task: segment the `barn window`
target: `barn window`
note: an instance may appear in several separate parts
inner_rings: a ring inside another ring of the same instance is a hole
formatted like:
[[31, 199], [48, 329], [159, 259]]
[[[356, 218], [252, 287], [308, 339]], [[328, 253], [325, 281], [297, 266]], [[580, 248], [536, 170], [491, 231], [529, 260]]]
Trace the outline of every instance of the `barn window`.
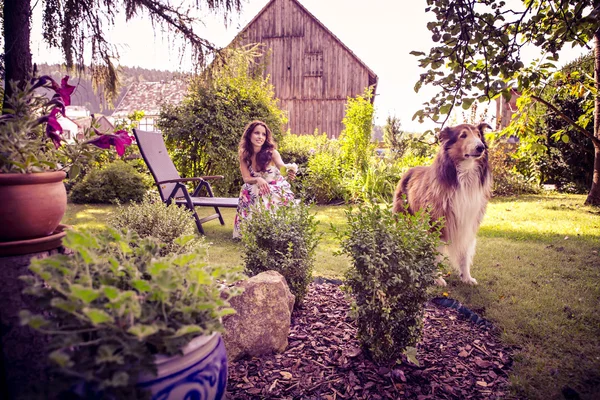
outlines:
[[304, 60], [304, 76], [323, 76], [323, 56], [322, 52], [306, 52]]

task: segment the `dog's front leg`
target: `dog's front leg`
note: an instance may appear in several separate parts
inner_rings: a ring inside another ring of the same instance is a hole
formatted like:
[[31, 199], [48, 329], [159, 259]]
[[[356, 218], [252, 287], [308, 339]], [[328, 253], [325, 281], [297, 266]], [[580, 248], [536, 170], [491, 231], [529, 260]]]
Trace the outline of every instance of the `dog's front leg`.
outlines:
[[470, 273], [470, 269], [472, 265], [473, 259], [475, 253], [476, 243], [476, 239], [473, 239], [466, 251], [465, 254], [459, 257], [459, 263], [461, 276], [461, 280], [465, 283], [473, 285], [477, 285], [478, 284], [477, 280], [472, 277]]

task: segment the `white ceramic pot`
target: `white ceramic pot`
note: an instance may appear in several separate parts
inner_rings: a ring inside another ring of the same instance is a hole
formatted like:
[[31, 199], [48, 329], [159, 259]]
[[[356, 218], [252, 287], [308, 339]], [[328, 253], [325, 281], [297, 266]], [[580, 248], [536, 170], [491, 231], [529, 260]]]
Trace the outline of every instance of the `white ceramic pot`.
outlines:
[[138, 385], [151, 390], [153, 400], [181, 400], [185, 399], [202, 400], [220, 400], [224, 398], [227, 379], [227, 362], [225, 346], [219, 333], [214, 333], [209, 336], [201, 336], [194, 339], [183, 349], [183, 355], [170, 357], [158, 356], [156, 360], [158, 371], [157, 376], [144, 376], [140, 378]]

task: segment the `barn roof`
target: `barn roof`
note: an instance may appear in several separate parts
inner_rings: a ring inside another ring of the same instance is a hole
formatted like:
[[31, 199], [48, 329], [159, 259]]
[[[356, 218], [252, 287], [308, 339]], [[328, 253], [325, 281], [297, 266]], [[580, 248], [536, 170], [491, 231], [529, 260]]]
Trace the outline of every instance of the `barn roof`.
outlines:
[[112, 115], [114, 117], [126, 117], [135, 111], [143, 111], [148, 116], [154, 116], [159, 115], [162, 104], [177, 104], [181, 102], [187, 93], [188, 86], [188, 82], [177, 80], [166, 82], [143, 82], [131, 84], [127, 91], [115, 109]]
[[[368, 71], [369, 75], [369, 85], [374, 85], [376, 89], [378, 79], [376, 74], [348, 47], [320, 21], [297, 0], [289, 0], [294, 3], [314, 20], [328, 33], [345, 49]], [[237, 36], [242, 35], [276, 0], [270, 0], [259, 12], [240, 32]]]

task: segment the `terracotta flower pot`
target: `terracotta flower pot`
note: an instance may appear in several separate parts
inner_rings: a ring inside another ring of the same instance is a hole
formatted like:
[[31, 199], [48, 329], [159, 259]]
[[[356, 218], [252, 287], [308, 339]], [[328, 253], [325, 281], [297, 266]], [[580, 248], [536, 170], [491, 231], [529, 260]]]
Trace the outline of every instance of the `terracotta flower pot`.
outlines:
[[66, 211], [67, 199], [66, 191], [63, 182], [67, 174], [62, 171], [25, 174], [12, 174], [0, 173], [0, 241], [5, 242], [37, 238], [50, 235], [55, 231]]

